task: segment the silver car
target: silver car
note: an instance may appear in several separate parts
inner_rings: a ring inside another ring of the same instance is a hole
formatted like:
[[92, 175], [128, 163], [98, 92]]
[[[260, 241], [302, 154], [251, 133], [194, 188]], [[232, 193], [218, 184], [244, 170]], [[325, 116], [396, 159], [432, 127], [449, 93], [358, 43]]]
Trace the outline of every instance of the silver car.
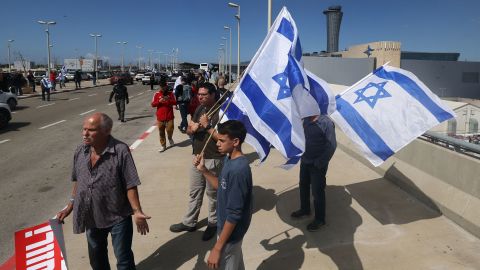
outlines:
[[14, 94], [10, 92], [7, 92], [0, 90], [0, 103], [4, 103], [8, 105], [10, 110], [12, 111], [15, 110], [15, 109], [18, 104], [17, 96]]

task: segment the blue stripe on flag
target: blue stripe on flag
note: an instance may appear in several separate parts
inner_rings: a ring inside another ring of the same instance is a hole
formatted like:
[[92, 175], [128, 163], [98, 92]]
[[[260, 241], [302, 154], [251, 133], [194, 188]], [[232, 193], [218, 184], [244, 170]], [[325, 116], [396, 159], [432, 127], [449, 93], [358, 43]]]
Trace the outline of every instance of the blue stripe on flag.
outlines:
[[288, 78], [289, 80], [289, 85], [292, 91], [296, 85], [300, 84], [303, 86], [305, 85], [303, 75], [301, 70], [294, 58], [293, 58], [291, 54], [289, 54], [288, 57], [289, 59], [287, 67]]
[[337, 106], [337, 110], [356, 133], [362, 140], [371, 151], [377, 156], [383, 160], [385, 160], [389, 157], [395, 153], [383, 140], [377, 133], [353, 107], [346, 101], [339, 96], [336, 100]]
[[315, 80], [314, 79], [307, 75], [310, 87], [310, 93], [319, 105], [320, 111], [322, 115], [328, 115], [329, 98], [324, 88]]
[[[256, 139], [262, 148], [265, 155], [261, 161], [263, 162], [267, 157], [269, 155], [270, 149], [270, 143], [254, 128], [249, 119], [233, 102], [231, 102], [226, 112], [228, 119], [233, 120], [237, 120], [243, 123], [246, 129], [248, 134]], [[229, 102], [225, 102], [226, 105]], [[222, 108], [223, 110], [226, 108]]]
[[383, 67], [376, 70], [374, 74], [379, 77], [385, 79], [391, 80], [398, 84], [402, 88], [414, 98], [420, 102], [426, 109], [430, 111], [437, 120], [440, 123], [444, 121], [453, 117], [450, 113], [444, 110], [429, 97], [424, 91], [417, 83], [407, 76], [400, 73], [394, 71], [390, 72], [386, 70]]
[[278, 29], [277, 28], [277, 32], [281, 34], [291, 41], [292, 42], [293, 42], [294, 36], [294, 30], [292, 25], [287, 19], [283, 18]]
[[297, 36], [297, 41], [295, 47], [295, 57], [297, 61], [300, 61], [302, 57], [302, 50], [300, 42], [300, 40]]
[[265, 123], [274, 131], [282, 143], [288, 157], [292, 157], [302, 153], [302, 150], [298, 149], [292, 142], [291, 138], [292, 126], [288, 118], [265, 96], [263, 92], [249, 74], [246, 74], [240, 87], [240, 90], [244, 92], [252, 104], [255, 111], [259, 118]]

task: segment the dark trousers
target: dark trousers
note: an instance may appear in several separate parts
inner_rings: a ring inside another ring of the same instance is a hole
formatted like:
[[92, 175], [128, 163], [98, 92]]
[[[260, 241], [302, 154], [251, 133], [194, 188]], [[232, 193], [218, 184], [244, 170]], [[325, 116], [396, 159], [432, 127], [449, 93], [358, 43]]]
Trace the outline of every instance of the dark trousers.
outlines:
[[311, 187], [314, 200], [315, 216], [315, 220], [324, 224], [325, 220], [325, 195], [326, 177], [326, 173], [328, 168], [328, 164], [323, 167], [319, 168], [313, 164], [306, 164], [303, 162], [301, 162], [300, 169], [300, 182], [299, 182], [301, 210], [308, 212], [310, 212], [310, 185]]
[[36, 86], [35, 82], [29, 82], [29, 84], [32, 88], [32, 92], [36, 92], [35, 88]]
[[181, 116], [182, 121], [181, 119], [180, 127], [182, 130], [186, 130], [188, 125], [187, 117], [188, 115], [188, 103], [179, 103], [178, 105]]
[[119, 116], [119, 120], [124, 120], [125, 108], [125, 104], [126, 100], [124, 99], [117, 99], [115, 100], [117, 111]]
[[77, 88], [81, 88], [81, 81], [80, 80], [76, 80], [75, 82], [75, 86], [76, 90]]
[[42, 87], [42, 100], [45, 100], [45, 94], [47, 94], [47, 101], [50, 101], [50, 88], [46, 88]]
[[111, 234], [114, 253], [117, 260], [117, 270], [126, 270], [135, 269], [134, 255], [131, 249], [133, 234], [133, 228], [132, 219], [130, 216], [109, 228], [100, 229], [96, 228], [88, 229], [86, 233], [88, 245], [88, 249], [90, 264], [93, 270], [109, 270], [110, 268], [108, 256], [108, 245], [107, 238], [109, 233]]
[[154, 84], [153, 82], [150, 82], [150, 90], [153, 90]]

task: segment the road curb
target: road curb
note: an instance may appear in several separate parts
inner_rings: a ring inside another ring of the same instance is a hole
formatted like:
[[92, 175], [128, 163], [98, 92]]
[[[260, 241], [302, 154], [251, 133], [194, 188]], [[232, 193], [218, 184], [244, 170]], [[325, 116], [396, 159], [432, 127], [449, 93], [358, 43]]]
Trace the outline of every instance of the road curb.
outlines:
[[[107, 86], [111, 84], [101, 84], [103, 85], [89, 86], [78, 89], [74, 89], [60, 90], [51, 91], [50, 94], [52, 95], [60, 93], [69, 92], [80, 90], [94, 88], [96, 87]], [[41, 92], [40, 92], [26, 96], [17, 96], [17, 99], [24, 99], [41, 96]]]

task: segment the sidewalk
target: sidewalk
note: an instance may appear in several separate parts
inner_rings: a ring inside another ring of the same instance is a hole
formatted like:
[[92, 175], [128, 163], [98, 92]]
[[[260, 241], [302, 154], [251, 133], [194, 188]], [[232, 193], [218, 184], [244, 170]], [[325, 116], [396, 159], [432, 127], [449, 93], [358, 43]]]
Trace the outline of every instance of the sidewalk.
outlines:
[[[81, 84], [81, 89], [85, 89], [102, 86], [109, 85], [111, 80], [107, 79], [101, 79], [96, 81], [97, 85], [93, 87], [93, 82], [92, 80], [86, 81], [82, 81]], [[57, 83], [56, 87], [56, 91], [51, 91], [51, 95], [58, 93], [68, 92], [78, 90], [80, 89], [75, 89], [75, 83], [72, 81], [73, 82], [69, 82], [65, 83], [65, 87], [61, 89]], [[22, 99], [34, 97], [41, 96], [41, 89], [40, 85], [36, 85], [36, 92], [22, 95], [21, 96], [17, 96], [18, 99]]]
[[[426, 206], [337, 148], [329, 169], [327, 179], [327, 226], [314, 234], [305, 230], [310, 219], [297, 221], [290, 218], [290, 213], [298, 208], [298, 166], [289, 171], [274, 167], [284, 161], [274, 149], [264, 165], [256, 166], [258, 159], [252, 162], [254, 189], [254, 213], [251, 226], [243, 242], [243, 251], [246, 269], [477, 269], [480, 265], [480, 240], [468, 233], [452, 222]], [[197, 232], [176, 234], [168, 231], [171, 224], [180, 222], [187, 208], [188, 174], [191, 162], [191, 147], [187, 136], [175, 130], [174, 137], [177, 145], [163, 153], [159, 153], [158, 133], [156, 129], [132, 152], [142, 183], [140, 187], [140, 199], [145, 213], [153, 217], [149, 220], [150, 234], [142, 236], [135, 232], [133, 248], [138, 269], [206, 269], [205, 260], [214, 241], [202, 242], [201, 237], [206, 225], [207, 197], [204, 201], [200, 218], [200, 228]], [[90, 269], [85, 235], [72, 235], [72, 219], [68, 218], [64, 228], [68, 260], [70, 269]], [[244, 151], [252, 161], [256, 156], [250, 146], [244, 145]], [[110, 260], [115, 270], [115, 258], [110, 247]], [[180, 118], [176, 110], [176, 126]]]

